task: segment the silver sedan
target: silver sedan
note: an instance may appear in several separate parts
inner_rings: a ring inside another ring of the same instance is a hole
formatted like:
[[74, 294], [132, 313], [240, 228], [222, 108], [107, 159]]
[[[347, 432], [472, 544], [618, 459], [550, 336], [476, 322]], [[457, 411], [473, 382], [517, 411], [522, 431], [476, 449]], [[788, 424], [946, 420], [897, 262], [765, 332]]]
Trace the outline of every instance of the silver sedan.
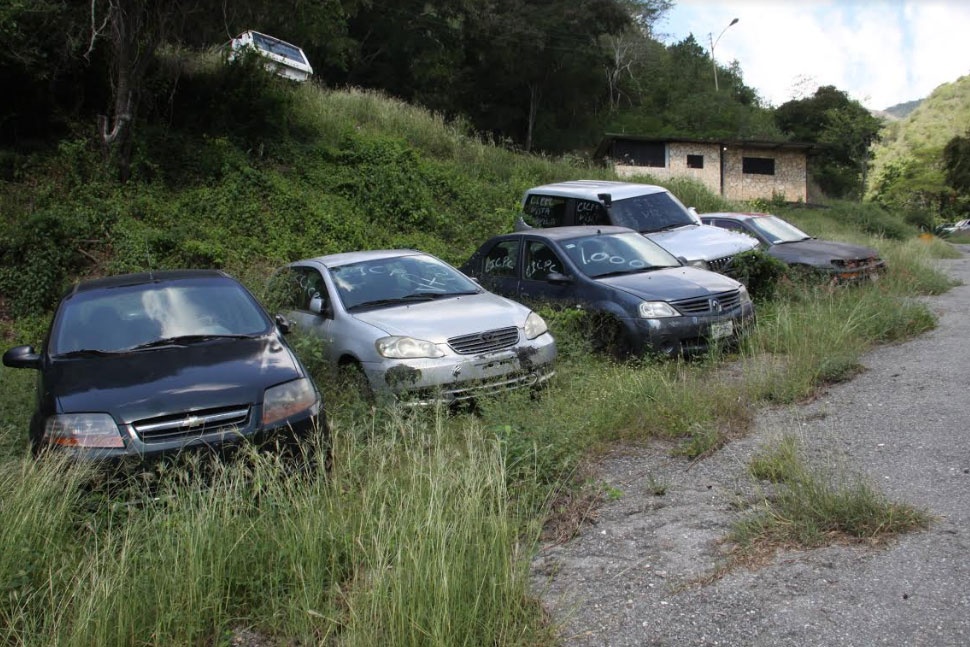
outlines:
[[554, 373], [556, 345], [542, 318], [521, 304], [486, 291], [455, 268], [433, 256], [413, 250], [381, 250], [335, 254], [291, 263], [284, 274], [285, 304], [292, 324], [322, 340], [325, 358], [336, 366], [360, 369], [375, 393], [389, 393], [409, 404], [449, 403], [507, 389], [542, 386]]

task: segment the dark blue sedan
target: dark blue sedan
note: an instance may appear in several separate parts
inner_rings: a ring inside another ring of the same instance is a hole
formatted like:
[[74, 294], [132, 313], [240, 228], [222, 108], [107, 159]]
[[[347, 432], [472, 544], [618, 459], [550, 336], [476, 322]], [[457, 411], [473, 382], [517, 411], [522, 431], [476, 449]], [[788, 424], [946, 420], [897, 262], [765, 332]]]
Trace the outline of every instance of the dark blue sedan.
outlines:
[[3, 355], [4, 366], [38, 370], [38, 396], [30, 427], [30, 440], [35, 453], [54, 450], [81, 460], [97, 460], [119, 466], [201, 450], [227, 454], [244, 442], [296, 450], [315, 429], [327, 429], [321, 397], [303, 365], [281, 336], [281, 322], [274, 321], [240, 283], [219, 271], [187, 270], [124, 275], [79, 283], [66, 294], [56, 311], [48, 336], [39, 352], [29, 346], [14, 347]]
[[508, 297], [531, 303], [545, 303], [558, 307], [575, 307], [607, 316], [618, 324], [623, 349], [639, 354], [646, 352], [675, 355], [703, 352], [715, 342], [733, 341], [754, 318], [754, 309], [746, 289], [741, 283], [720, 274], [687, 266], [656, 244], [631, 229], [612, 226], [594, 227], [565, 227], [517, 232], [493, 237], [481, 246], [461, 269], [491, 290]]

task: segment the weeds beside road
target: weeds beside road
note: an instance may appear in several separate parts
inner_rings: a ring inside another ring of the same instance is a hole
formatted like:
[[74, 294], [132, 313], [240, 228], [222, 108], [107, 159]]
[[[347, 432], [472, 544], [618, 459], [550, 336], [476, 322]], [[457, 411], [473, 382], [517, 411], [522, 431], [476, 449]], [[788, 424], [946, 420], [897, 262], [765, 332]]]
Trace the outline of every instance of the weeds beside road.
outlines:
[[[563, 644], [609, 646], [789, 645], [803, 647], [841, 645], [915, 645], [954, 646], [970, 644], [970, 560], [970, 459], [966, 422], [970, 416], [970, 360], [965, 340], [970, 336], [970, 257], [943, 262], [948, 273], [964, 284], [924, 301], [939, 318], [937, 328], [912, 340], [877, 348], [861, 357], [862, 373], [806, 403], [769, 408], [756, 416], [753, 434], [733, 441], [705, 460], [694, 462], [672, 456], [668, 447], [630, 447], [610, 453], [595, 472], [614, 496], [598, 510], [598, 518], [570, 542], [547, 546], [534, 563], [533, 581], [557, 619], [563, 621]], [[768, 465], [781, 463], [788, 442], [807, 464], [824, 466], [836, 486], [863, 483], [872, 492], [910, 510], [924, 511], [933, 520], [926, 531], [903, 534], [885, 542], [843, 543], [834, 532], [827, 546], [807, 550], [794, 543], [722, 573], [733, 546], [724, 542], [742, 521], [762, 512], [785, 522], [776, 505], [774, 480], [753, 478], [750, 467], [762, 478]], [[657, 496], [656, 482], [664, 483], [662, 496]]]
[[[698, 557], [729, 533], [736, 512], [763, 500], [768, 487], [749, 478], [747, 460], [759, 447], [748, 434], [758, 408], [766, 403], [791, 403], [813, 395], [821, 384], [857, 375], [861, 355], [876, 343], [909, 338], [935, 326], [932, 312], [913, 296], [945, 292], [950, 283], [929, 265], [948, 246], [914, 240], [880, 242], [892, 270], [877, 284], [844, 291], [795, 285], [759, 310], [759, 325], [736, 356], [713, 355], [694, 362], [614, 362], [588, 353], [587, 340], [563, 329], [558, 380], [538, 400], [521, 393], [484, 401], [474, 415], [376, 410], [328, 372], [310, 344], [298, 350], [325, 393], [334, 428], [334, 470], [328, 479], [281, 480], [270, 463], [220, 473], [218, 486], [205, 490], [173, 489], [170, 496], [141, 507], [125, 507], [76, 495], [66, 472], [55, 465], [35, 464], [26, 455], [25, 430], [31, 404], [33, 375], [24, 371], [0, 370], [0, 557], [0, 642], [12, 644], [222, 644], [245, 629], [265, 644], [338, 642], [342, 645], [555, 645], [537, 598], [545, 591], [545, 579], [529, 580], [529, 563], [553, 493], [573, 490], [580, 464], [617, 443], [650, 444], [654, 453], [621, 459], [605, 494], [618, 505], [634, 505], [629, 518], [643, 526], [608, 548], [608, 556], [587, 555], [580, 568], [562, 570], [563, 576], [588, 580], [588, 592], [601, 591], [611, 613], [636, 612], [663, 644], [668, 616], [651, 617], [641, 605], [670, 607], [667, 585], [684, 586], [711, 574], [711, 561]], [[11, 344], [31, 342], [28, 326], [11, 332]], [[680, 516], [680, 501], [698, 505], [701, 516]], [[586, 639], [588, 644], [607, 644], [615, 634], [599, 632]], [[635, 596], [641, 584], [654, 584], [652, 599]], [[559, 549], [583, 547], [587, 534]], [[612, 503], [599, 512], [605, 521], [613, 511]], [[618, 564], [602, 570], [601, 556]], [[629, 644], [644, 644], [642, 632]], [[909, 501], [893, 491], [892, 501]], [[725, 582], [747, 571], [735, 570]]]

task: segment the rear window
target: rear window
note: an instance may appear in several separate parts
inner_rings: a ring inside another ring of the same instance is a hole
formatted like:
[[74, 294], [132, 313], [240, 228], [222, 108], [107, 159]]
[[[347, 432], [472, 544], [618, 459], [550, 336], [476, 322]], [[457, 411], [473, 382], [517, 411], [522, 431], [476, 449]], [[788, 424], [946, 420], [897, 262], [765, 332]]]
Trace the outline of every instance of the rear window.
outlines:
[[565, 216], [567, 201], [565, 197], [531, 194], [526, 199], [523, 210], [528, 224], [535, 227], [553, 227], [565, 225]]

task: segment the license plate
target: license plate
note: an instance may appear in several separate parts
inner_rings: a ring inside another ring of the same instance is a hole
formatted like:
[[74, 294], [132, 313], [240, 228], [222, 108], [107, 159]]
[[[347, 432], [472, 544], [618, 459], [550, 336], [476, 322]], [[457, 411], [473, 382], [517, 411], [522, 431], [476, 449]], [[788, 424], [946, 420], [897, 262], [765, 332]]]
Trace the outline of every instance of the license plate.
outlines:
[[725, 322], [712, 323], [710, 330], [710, 336], [714, 339], [719, 339], [733, 335], [733, 321], [727, 321]]
[[493, 377], [505, 374], [518, 368], [518, 359], [514, 356], [508, 356], [496, 358], [490, 361], [482, 362], [478, 362], [474, 365], [480, 373], [479, 378], [486, 378]]

